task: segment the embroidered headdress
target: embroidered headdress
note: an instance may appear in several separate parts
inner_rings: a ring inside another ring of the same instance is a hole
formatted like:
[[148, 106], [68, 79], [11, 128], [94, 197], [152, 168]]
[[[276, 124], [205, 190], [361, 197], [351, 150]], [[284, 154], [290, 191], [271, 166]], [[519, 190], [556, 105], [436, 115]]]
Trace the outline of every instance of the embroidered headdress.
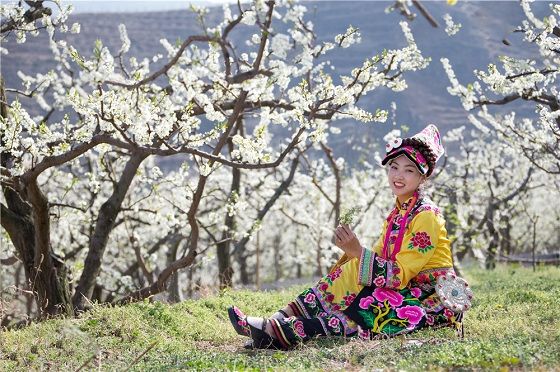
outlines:
[[[434, 124], [430, 124], [421, 131], [408, 139], [397, 138], [386, 144], [386, 154], [381, 164], [384, 165], [390, 160], [404, 154], [408, 158], [416, 165], [421, 174], [429, 176], [433, 171], [430, 167], [425, 155], [421, 151], [429, 151], [434, 158], [433, 164], [443, 155], [444, 151], [438, 129]], [[414, 143], [421, 143], [425, 146], [415, 146]]]

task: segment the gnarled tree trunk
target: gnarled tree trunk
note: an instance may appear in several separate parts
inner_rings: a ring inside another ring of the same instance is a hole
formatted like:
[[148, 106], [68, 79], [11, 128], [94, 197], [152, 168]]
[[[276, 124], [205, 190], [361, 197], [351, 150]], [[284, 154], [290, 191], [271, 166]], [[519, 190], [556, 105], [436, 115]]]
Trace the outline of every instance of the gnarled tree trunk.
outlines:
[[[8, 234], [15, 247], [18, 257], [23, 263], [29, 290], [33, 292], [38, 306], [39, 312], [42, 317], [59, 314], [72, 314], [72, 309], [66, 268], [64, 262], [54, 254], [50, 242], [50, 227], [49, 204], [46, 198], [38, 186], [36, 177], [24, 183], [14, 184], [12, 188], [3, 184], [2, 188], [7, 205], [1, 205], [1, 224]], [[0, 113], [2, 120], [7, 120], [8, 110], [2, 78], [0, 76]], [[2, 152], [0, 159], [3, 168], [7, 168], [11, 160], [8, 154]]]

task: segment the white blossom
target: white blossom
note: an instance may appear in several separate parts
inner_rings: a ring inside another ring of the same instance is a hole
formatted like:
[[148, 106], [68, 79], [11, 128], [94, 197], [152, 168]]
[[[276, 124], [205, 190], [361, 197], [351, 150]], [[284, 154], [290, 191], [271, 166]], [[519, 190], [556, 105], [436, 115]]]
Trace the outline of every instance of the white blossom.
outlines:
[[459, 31], [463, 24], [459, 23], [455, 23], [450, 14], [446, 13], [447, 14], [444, 14], [443, 18], [446, 24], [445, 32], [450, 36], [454, 35]]

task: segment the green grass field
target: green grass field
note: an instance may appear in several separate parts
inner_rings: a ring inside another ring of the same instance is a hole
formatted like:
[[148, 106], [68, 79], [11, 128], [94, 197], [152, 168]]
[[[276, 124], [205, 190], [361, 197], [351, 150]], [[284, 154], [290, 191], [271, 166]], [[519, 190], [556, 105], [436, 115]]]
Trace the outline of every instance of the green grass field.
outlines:
[[234, 303], [250, 315], [269, 315], [293, 298], [303, 287], [294, 287], [278, 292], [226, 291], [218, 295], [197, 300], [188, 300], [172, 306], [156, 302], [145, 302], [116, 308], [97, 306], [77, 319], [55, 319], [31, 325], [23, 329], [2, 332], [0, 350], [0, 370], [127, 370], [364, 370], [379, 369], [398, 370], [471, 369], [482, 370], [512, 369], [519, 370], [560, 370], [560, 269], [553, 267], [541, 267], [534, 273], [529, 269], [509, 266], [490, 271], [471, 269], [465, 273], [475, 292], [474, 306], [465, 317], [465, 339], [459, 339], [451, 329], [425, 330], [400, 338], [370, 342], [329, 338], [317, 339], [288, 352], [264, 350], [254, 351], [242, 349], [245, 338], [237, 335], [229, 324], [225, 308]]

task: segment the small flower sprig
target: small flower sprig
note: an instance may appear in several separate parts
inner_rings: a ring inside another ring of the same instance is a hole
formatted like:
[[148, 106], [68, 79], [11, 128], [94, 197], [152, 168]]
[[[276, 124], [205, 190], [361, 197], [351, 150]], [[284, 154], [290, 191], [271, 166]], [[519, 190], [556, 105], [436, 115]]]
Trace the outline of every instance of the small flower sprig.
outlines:
[[345, 210], [344, 209], [339, 218], [339, 223], [341, 224], [345, 224], [349, 225], [353, 223], [358, 214], [361, 212], [361, 208], [356, 206], [353, 207], [349, 209]]

